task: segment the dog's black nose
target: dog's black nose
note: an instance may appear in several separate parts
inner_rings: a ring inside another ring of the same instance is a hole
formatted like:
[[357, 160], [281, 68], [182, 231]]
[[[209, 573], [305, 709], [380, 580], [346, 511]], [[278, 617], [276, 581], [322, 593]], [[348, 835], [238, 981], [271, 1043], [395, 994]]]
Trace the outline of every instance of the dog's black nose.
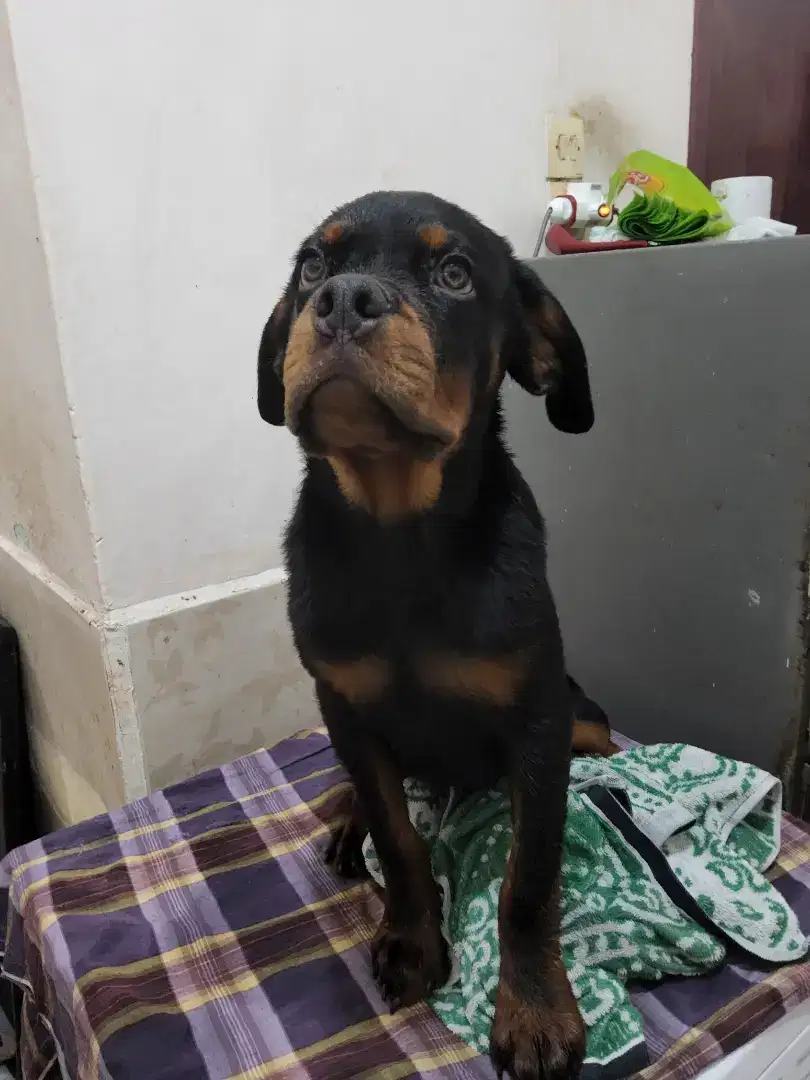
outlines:
[[356, 339], [364, 336], [371, 331], [382, 316], [391, 312], [393, 308], [392, 301], [378, 281], [371, 276], [356, 274], [340, 274], [331, 278], [323, 285], [315, 303], [316, 329], [323, 336], [332, 338], [339, 335]]

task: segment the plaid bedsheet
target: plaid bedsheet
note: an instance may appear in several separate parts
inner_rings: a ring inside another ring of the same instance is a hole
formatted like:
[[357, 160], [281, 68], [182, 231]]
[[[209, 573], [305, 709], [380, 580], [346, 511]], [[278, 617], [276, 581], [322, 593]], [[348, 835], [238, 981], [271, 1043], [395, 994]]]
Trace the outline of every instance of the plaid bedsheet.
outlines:
[[[16, 851], [3, 862], [1, 887], [9, 908], [4, 973], [25, 988], [23, 1055], [26, 1078], [62, 1074], [71, 1080], [225, 1080], [373, 1080], [426, 1077], [454, 1080], [493, 1080], [491, 1065], [451, 1034], [426, 1005], [389, 1015], [370, 977], [367, 946], [379, 914], [379, 900], [367, 884], [345, 886], [321, 862], [328, 833], [346, 811], [347, 782], [323, 730], [308, 733]], [[636, 994], [655, 1061], [641, 1076], [646, 1080], [684, 1080], [753, 1037], [810, 995], [810, 963], [770, 972], [736, 961], [716, 975], [668, 983]], [[803, 825], [788, 819], [775, 880], [810, 932], [810, 835]]]

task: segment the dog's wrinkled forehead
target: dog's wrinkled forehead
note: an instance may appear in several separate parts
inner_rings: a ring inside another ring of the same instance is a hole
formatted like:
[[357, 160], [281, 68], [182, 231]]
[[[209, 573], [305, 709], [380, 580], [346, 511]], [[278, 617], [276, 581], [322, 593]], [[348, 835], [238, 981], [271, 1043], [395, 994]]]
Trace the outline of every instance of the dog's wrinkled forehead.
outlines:
[[493, 296], [504, 295], [509, 285], [508, 250], [504, 241], [470, 214], [438, 198], [420, 193], [398, 193], [378, 192], [363, 197], [336, 210], [304, 243], [303, 249], [314, 245], [328, 256], [330, 273], [365, 272], [406, 283], [409, 279], [421, 285], [430, 267], [443, 257], [455, 253], [465, 255], [472, 264], [477, 286]]

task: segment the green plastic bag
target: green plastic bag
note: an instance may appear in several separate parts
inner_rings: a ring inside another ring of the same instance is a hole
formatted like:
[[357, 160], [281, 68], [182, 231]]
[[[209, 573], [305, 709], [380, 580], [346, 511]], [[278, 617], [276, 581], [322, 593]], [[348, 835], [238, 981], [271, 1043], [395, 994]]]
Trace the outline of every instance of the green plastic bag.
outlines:
[[726, 232], [734, 223], [718, 201], [698, 178], [686, 167], [644, 150], [640, 150], [627, 155], [611, 178], [608, 195], [608, 204], [613, 205], [620, 192], [629, 185], [638, 191], [635, 198], [619, 215], [619, 227], [627, 236], [656, 243], [677, 243], [718, 236]]

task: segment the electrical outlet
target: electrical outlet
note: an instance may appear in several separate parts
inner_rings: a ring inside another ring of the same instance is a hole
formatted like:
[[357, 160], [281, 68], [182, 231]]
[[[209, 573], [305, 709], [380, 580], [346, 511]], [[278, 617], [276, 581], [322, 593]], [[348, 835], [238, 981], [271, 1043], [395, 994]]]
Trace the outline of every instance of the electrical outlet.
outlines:
[[548, 162], [547, 177], [548, 181], [567, 180], [582, 180], [584, 173], [584, 125], [581, 117], [570, 116], [548, 116], [547, 130], [548, 134]]

